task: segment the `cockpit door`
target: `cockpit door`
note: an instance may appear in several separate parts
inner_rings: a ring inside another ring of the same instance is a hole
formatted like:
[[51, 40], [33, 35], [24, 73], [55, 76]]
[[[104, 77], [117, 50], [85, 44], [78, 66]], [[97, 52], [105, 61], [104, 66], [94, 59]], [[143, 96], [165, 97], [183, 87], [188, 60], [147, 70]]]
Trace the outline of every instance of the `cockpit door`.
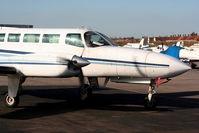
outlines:
[[111, 45], [103, 36], [98, 33], [90, 31], [84, 34], [85, 44], [86, 42], [87, 48], [86, 46], [83, 52], [83, 58], [87, 59], [90, 63], [89, 65], [82, 68], [84, 76], [97, 77], [115, 76], [117, 75], [116, 64], [113, 60], [113, 57], [109, 48]]

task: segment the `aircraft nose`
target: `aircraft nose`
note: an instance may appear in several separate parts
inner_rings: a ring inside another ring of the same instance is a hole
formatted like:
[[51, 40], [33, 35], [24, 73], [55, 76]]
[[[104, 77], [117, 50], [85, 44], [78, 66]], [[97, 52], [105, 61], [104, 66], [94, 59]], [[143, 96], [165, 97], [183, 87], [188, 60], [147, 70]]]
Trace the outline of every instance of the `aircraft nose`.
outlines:
[[191, 69], [191, 67], [182, 62], [178, 60], [170, 60], [169, 63], [169, 71], [170, 77], [173, 77], [181, 74], [186, 72]]
[[149, 53], [146, 59], [146, 63], [151, 64], [153, 64], [149, 67], [146, 67], [147, 76], [150, 77], [154, 77], [167, 78], [174, 77], [183, 73], [191, 69], [189, 66], [177, 59], [167, 55], [158, 53], [150, 52], [152, 53]]

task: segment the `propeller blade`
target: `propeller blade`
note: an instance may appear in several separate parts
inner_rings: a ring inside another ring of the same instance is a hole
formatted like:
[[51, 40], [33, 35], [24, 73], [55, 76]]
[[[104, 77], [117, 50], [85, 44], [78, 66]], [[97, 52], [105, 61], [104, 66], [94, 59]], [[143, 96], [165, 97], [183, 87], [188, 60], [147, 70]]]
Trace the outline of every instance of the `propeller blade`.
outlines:
[[82, 70], [80, 68], [80, 73], [78, 77], [79, 77], [79, 81], [80, 85], [84, 85], [85, 83], [85, 82]]

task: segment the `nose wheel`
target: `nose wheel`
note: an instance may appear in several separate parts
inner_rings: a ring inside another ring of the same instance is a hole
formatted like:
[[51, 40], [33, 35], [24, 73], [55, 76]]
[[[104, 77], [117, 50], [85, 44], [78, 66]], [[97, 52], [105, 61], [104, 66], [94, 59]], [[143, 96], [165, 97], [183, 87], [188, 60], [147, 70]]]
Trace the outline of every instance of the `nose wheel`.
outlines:
[[154, 79], [152, 79], [150, 84], [149, 87], [148, 94], [146, 98], [145, 96], [144, 103], [144, 107], [147, 109], [152, 109], [156, 108], [157, 104], [157, 99], [155, 95], [156, 94], [156, 90], [155, 90], [157, 87], [156, 80]]
[[5, 106], [10, 107], [8, 108], [13, 108], [18, 106], [19, 102], [19, 96], [14, 97], [8, 96], [8, 93], [6, 93], [4, 97], [4, 102]]
[[146, 109], [155, 109], [157, 105], [157, 99], [155, 95], [153, 95], [150, 100], [147, 95], [147, 97], [145, 97], [144, 106]]

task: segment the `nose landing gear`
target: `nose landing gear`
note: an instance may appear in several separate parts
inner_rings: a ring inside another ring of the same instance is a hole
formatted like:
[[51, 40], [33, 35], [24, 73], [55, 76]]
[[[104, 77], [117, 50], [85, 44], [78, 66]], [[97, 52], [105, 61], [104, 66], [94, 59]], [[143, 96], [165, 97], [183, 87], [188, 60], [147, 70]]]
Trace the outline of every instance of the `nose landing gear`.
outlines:
[[146, 109], [154, 109], [157, 105], [157, 100], [155, 94], [156, 94], [156, 90], [155, 90], [157, 87], [156, 80], [154, 79], [152, 79], [150, 83], [147, 97], [145, 97], [144, 105]]

